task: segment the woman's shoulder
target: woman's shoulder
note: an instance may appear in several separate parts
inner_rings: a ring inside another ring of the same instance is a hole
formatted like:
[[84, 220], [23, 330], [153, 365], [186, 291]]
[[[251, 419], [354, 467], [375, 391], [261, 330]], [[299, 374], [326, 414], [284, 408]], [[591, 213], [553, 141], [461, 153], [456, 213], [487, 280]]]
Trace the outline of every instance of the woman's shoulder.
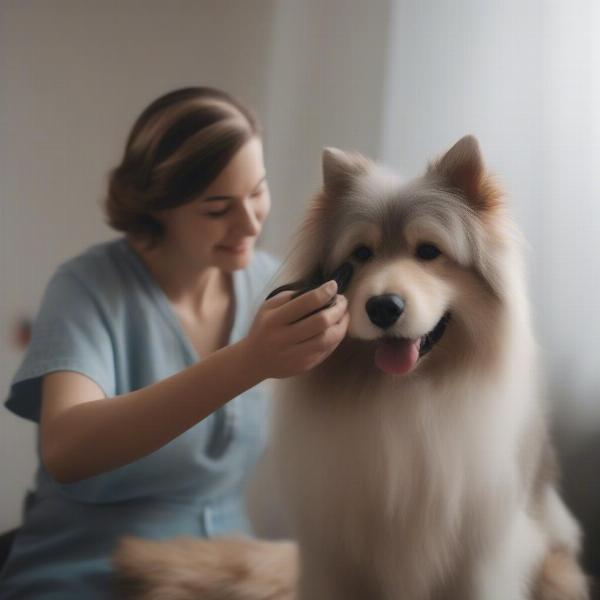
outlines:
[[84, 281], [89, 280], [95, 280], [100, 276], [105, 276], [120, 271], [121, 261], [118, 256], [122, 251], [122, 247], [125, 242], [124, 237], [111, 240], [95, 244], [89, 247], [77, 255], [65, 261], [59, 265], [56, 271], [57, 274], [70, 274]]
[[113, 300], [125, 290], [131, 292], [136, 280], [139, 276], [136, 272], [134, 261], [128, 254], [124, 237], [111, 240], [92, 245], [77, 255], [65, 261], [58, 266], [50, 279], [48, 287], [71, 289], [75, 287], [86, 292], [95, 298], [113, 298]]

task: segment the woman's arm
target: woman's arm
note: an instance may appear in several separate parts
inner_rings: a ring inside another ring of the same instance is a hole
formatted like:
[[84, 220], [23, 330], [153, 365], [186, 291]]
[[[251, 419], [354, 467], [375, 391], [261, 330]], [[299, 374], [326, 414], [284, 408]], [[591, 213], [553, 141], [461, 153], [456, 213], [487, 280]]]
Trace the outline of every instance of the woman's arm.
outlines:
[[52, 373], [44, 377], [42, 396], [42, 456], [46, 468], [60, 483], [71, 483], [122, 466], [146, 455], [166, 444], [236, 396], [260, 382], [260, 375], [245, 360], [246, 353], [244, 340], [221, 349], [182, 372], [140, 390], [107, 399], [96, 383], [82, 374], [64, 371]]
[[220, 349], [194, 365], [166, 379], [135, 391], [107, 399], [98, 385], [85, 375], [64, 371], [48, 374], [43, 378], [41, 427], [42, 460], [48, 472], [61, 483], [70, 483], [120, 467], [159, 449], [235, 397], [268, 377], [284, 377], [307, 371], [326, 358], [344, 337], [348, 325], [347, 304], [342, 295], [334, 306], [302, 319], [331, 300], [332, 292], [322, 287], [290, 301], [291, 292], [284, 292], [264, 303], [256, 317], [248, 336], [235, 344]]

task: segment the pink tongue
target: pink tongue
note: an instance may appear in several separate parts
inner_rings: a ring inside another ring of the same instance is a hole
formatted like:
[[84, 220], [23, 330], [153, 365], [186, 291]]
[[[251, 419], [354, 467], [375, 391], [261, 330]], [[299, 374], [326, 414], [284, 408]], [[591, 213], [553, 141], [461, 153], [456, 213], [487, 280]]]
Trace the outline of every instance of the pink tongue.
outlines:
[[413, 368], [419, 357], [419, 343], [405, 339], [383, 339], [378, 345], [375, 356], [375, 363], [378, 368], [388, 374], [405, 374]]

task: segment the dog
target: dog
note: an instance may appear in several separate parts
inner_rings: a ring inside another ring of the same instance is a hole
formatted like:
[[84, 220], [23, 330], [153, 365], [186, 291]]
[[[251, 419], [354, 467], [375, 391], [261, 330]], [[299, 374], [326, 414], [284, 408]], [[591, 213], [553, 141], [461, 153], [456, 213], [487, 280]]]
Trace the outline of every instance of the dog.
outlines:
[[[578, 563], [582, 532], [559, 496], [557, 463], [549, 434], [536, 347], [532, 331], [521, 253], [521, 237], [511, 219], [504, 194], [485, 166], [477, 139], [467, 135], [426, 168], [425, 174], [407, 182], [361, 155], [330, 148], [323, 152], [323, 186], [310, 205], [285, 264], [284, 278], [300, 288], [313, 286], [342, 269], [350, 319], [348, 335], [329, 358], [308, 373], [276, 382], [273, 428], [268, 454], [297, 545], [234, 538], [194, 542], [196, 551], [186, 553], [189, 595], [153, 595], [146, 598], [200, 598], [326, 600], [588, 600], [588, 581]], [[125, 540], [115, 560], [120, 572], [130, 579], [143, 578], [153, 560], [172, 560], [182, 540], [167, 543]]]

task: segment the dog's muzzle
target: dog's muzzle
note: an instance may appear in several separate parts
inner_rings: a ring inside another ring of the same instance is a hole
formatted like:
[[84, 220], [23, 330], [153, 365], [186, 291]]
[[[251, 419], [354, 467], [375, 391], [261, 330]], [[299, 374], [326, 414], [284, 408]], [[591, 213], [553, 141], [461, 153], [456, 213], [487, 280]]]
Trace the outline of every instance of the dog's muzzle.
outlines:
[[[365, 308], [370, 321], [379, 328], [384, 330], [388, 329], [394, 325], [404, 312], [405, 304], [404, 300], [396, 294], [385, 294], [371, 297], [366, 303]], [[419, 348], [419, 358], [428, 353], [442, 337], [444, 333], [450, 317], [450, 313], [446, 312], [431, 331], [421, 337]]]

